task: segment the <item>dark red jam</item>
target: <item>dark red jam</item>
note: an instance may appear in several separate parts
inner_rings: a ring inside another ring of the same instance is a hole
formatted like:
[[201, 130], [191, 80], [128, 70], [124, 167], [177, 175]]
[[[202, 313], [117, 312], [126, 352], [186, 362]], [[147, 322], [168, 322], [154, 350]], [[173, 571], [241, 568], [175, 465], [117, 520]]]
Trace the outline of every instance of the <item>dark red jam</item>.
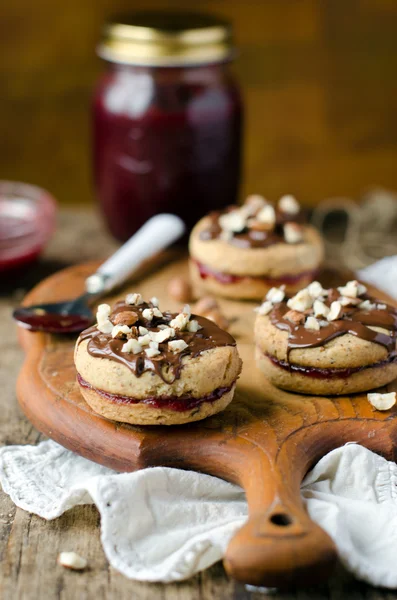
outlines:
[[164, 409], [164, 408], [180, 412], [191, 410], [206, 402], [214, 402], [220, 399], [223, 395], [231, 390], [233, 386], [217, 388], [209, 394], [201, 398], [195, 398], [191, 396], [153, 396], [143, 399], [137, 399], [132, 397], [113, 394], [96, 388], [92, 386], [87, 382], [77, 373], [78, 382], [80, 386], [93, 390], [107, 400], [119, 404], [136, 404], [141, 403], [155, 408]]
[[42, 331], [48, 333], [75, 333], [80, 332], [90, 326], [93, 319], [85, 315], [73, 314], [67, 315], [52, 313], [47, 313], [41, 314], [29, 308], [19, 307], [13, 313], [13, 318], [17, 321], [19, 325], [33, 332]]
[[235, 275], [218, 271], [198, 261], [194, 261], [198, 269], [201, 279], [212, 278], [223, 284], [230, 284], [250, 280], [257, 280], [272, 286], [278, 287], [284, 284], [289, 285], [300, 283], [298, 282], [307, 278], [315, 278], [317, 270], [305, 271], [298, 274], [285, 275], [281, 277], [276, 278], [261, 276], [243, 276]]
[[380, 367], [397, 362], [397, 353], [393, 353], [385, 360], [369, 365], [351, 368], [338, 369], [336, 368], [321, 368], [307, 367], [290, 363], [286, 361], [279, 360], [272, 356], [267, 354], [266, 355], [273, 364], [291, 373], [301, 374], [316, 379], [334, 379], [347, 378], [354, 374], [367, 369]]
[[99, 82], [94, 99], [94, 167], [96, 194], [110, 230], [116, 238], [124, 242], [149, 218], [158, 212], [172, 212], [182, 217], [189, 229], [204, 215], [215, 208], [222, 208], [236, 201], [239, 186], [242, 119], [242, 108], [239, 90], [229, 71], [229, 66], [225, 63], [192, 67], [141, 67], [129, 65], [113, 65]]

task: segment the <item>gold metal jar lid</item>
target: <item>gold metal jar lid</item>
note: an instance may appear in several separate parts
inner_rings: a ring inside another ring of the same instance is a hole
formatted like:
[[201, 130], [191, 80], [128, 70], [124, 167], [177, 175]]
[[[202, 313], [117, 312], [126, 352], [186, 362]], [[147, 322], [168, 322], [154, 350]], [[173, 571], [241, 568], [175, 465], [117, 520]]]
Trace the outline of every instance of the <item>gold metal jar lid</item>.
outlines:
[[220, 62], [231, 58], [233, 54], [232, 28], [230, 23], [214, 15], [200, 13], [180, 12], [142, 11], [134, 14], [121, 16], [112, 20], [105, 24], [102, 40], [97, 50], [100, 57], [113, 62], [137, 65], [158, 66], [178, 66]]

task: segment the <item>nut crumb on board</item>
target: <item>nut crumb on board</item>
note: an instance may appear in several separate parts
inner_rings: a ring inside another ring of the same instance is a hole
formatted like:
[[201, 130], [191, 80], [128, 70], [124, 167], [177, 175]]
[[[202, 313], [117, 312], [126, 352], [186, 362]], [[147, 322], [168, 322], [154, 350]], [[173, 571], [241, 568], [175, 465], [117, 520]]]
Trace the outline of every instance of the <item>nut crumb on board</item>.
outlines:
[[83, 557], [72, 551], [73, 552], [61, 552], [58, 556], [58, 564], [66, 568], [74, 570], [82, 570], [86, 568], [87, 564], [87, 560]]
[[388, 410], [394, 406], [396, 402], [396, 392], [391, 392], [383, 394], [377, 393], [368, 393], [367, 398], [371, 405], [376, 409], [381, 411], [384, 410]]

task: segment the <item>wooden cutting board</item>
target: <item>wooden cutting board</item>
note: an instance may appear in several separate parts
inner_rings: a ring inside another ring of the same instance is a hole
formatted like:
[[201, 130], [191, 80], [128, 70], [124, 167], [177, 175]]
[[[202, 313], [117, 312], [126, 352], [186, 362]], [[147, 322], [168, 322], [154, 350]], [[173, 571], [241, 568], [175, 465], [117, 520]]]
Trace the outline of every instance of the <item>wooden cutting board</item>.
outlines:
[[[330, 574], [336, 558], [335, 547], [328, 535], [309, 519], [300, 499], [300, 483], [307, 472], [325, 453], [350, 441], [357, 442], [389, 459], [395, 460], [395, 442], [397, 438], [397, 410], [378, 412], [373, 409], [364, 394], [348, 397], [312, 397], [284, 392], [272, 386], [255, 366], [252, 336], [254, 316], [252, 303], [220, 300], [223, 310], [233, 321], [230, 331], [236, 338], [244, 364], [234, 400], [225, 412], [200, 422], [176, 427], [136, 427], [113, 422], [96, 415], [85, 402], [79, 392], [73, 360], [74, 337], [53, 336], [19, 329], [20, 340], [26, 352], [26, 359], [17, 382], [18, 398], [23, 411], [37, 429], [64, 446], [92, 460], [120, 471], [129, 471], [160, 465], [205, 472], [241, 485], [246, 491], [250, 516], [248, 521], [231, 540], [224, 558], [225, 569], [235, 578], [251, 584], [280, 587], [320, 582]], [[168, 278], [188, 272], [186, 261], [181, 259], [164, 264], [164, 255], [161, 265], [151, 269], [105, 301], [111, 303], [129, 291], [139, 291], [146, 297], [159, 296], [161, 307], [177, 310], [181, 307], [166, 296]], [[43, 281], [25, 299], [26, 304], [68, 299], [83, 291], [85, 278], [99, 265], [92, 263], [66, 269]], [[343, 277], [334, 272], [323, 272], [320, 279], [324, 286], [344, 283]], [[383, 293], [375, 292], [377, 296], [388, 299]], [[396, 390], [394, 382], [388, 389]]]

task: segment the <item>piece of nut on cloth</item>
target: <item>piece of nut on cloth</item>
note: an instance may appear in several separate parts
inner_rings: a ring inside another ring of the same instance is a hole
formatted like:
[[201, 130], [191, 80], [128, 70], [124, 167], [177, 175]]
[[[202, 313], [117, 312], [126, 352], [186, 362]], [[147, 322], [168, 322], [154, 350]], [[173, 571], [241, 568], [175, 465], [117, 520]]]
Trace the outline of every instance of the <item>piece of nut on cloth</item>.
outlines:
[[[0, 480], [4, 490], [19, 507], [47, 519], [53, 519], [78, 504], [95, 503], [101, 515], [101, 538], [104, 550], [111, 565], [126, 576], [135, 580], [168, 582], [186, 579], [220, 560], [231, 537], [246, 520], [248, 512], [243, 491], [238, 487], [208, 475], [168, 468], [158, 467], [131, 473], [119, 474], [76, 455], [52, 441], [45, 441], [36, 446], [11, 446], [0, 449]], [[301, 487], [303, 500], [312, 519], [327, 531], [334, 540], [343, 564], [360, 579], [372, 584], [393, 588], [397, 587], [397, 571], [395, 567], [395, 549], [397, 545], [397, 465], [392, 463], [356, 444], [349, 444], [330, 453], [322, 459], [307, 476]]]
[[[244, 492], [238, 487], [208, 475], [160, 467], [124, 474], [117, 473], [72, 453], [50, 440], [35, 446], [12, 446], [0, 448], [0, 482], [17, 506], [47, 519], [53, 519], [78, 504], [95, 503], [101, 515], [101, 538], [104, 550], [111, 565], [129, 578], [144, 581], [170, 582], [186, 579], [221, 559], [229, 540], [246, 519], [248, 513]], [[359, 578], [373, 585], [397, 589], [397, 570], [395, 566], [395, 550], [397, 546], [397, 465], [355, 444], [349, 444], [333, 451], [320, 460], [303, 482], [301, 490], [303, 500], [312, 519], [325, 529], [334, 540], [342, 563]], [[397, 281], [397, 257], [380, 260], [378, 274], [374, 265], [362, 271], [359, 276], [388, 291], [384, 283]]]

